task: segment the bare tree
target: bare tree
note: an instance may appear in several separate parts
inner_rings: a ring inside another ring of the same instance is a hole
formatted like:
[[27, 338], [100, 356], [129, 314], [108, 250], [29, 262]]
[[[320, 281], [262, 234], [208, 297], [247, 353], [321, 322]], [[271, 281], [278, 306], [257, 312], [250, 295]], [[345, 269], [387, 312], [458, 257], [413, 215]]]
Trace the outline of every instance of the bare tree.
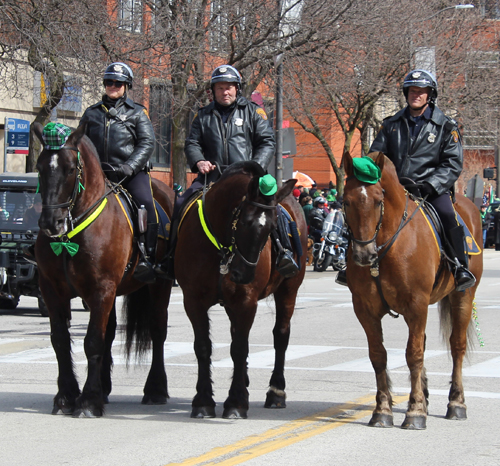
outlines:
[[[383, 118], [394, 113], [405, 105], [401, 87], [404, 75], [412, 68], [426, 68], [437, 73], [440, 90], [439, 104], [448, 113], [460, 119], [464, 126], [472, 124], [469, 115], [474, 112], [472, 101], [485, 100], [480, 92], [474, 92], [474, 98], [465, 84], [477, 79], [473, 59], [476, 50], [474, 44], [483, 31], [481, 18], [474, 14], [468, 16], [465, 12], [453, 11], [441, 1], [431, 1], [420, 4], [417, 10], [412, 0], [383, 0], [378, 2], [360, 2], [351, 11], [348, 19], [338, 25], [338, 40], [314, 55], [286, 61], [286, 81], [291, 90], [286, 94], [285, 103], [290, 114], [303, 130], [315, 136], [322, 146], [329, 158], [337, 178], [337, 186], [341, 194], [343, 183], [343, 167], [337, 161], [344, 153], [352, 150], [353, 136], [358, 133], [362, 146], [361, 151], [366, 154], [369, 148], [371, 127], [377, 132]], [[344, 142], [341, 154], [334, 154], [331, 142], [334, 131], [343, 135]], [[484, 88], [484, 84], [479, 84], [478, 90]], [[333, 115], [335, 124], [328, 117]]]

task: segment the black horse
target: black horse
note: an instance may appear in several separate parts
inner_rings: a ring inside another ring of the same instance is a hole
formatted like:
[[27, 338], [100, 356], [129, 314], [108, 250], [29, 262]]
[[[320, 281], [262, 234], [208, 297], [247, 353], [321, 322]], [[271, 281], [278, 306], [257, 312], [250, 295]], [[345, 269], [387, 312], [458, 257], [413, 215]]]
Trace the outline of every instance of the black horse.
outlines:
[[[138, 260], [137, 246], [131, 225], [117, 196], [110, 190], [93, 145], [81, 126], [70, 135], [65, 145], [59, 150], [43, 149], [37, 163], [43, 207], [39, 222], [40, 231], [35, 248], [39, 271], [41, 293], [50, 313], [51, 339], [59, 367], [58, 392], [55, 396], [53, 414], [61, 412], [75, 415], [102, 416], [111, 388], [112, 346], [117, 325], [116, 321], [115, 298], [119, 295], [126, 295], [127, 321], [127, 351], [131, 350], [135, 335], [138, 352], [146, 350], [152, 340], [153, 353], [152, 364], [144, 390], [143, 403], [165, 403], [168, 396], [163, 350], [167, 329], [167, 314], [172, 282], [158, 279], [151, 285], [144, 285], [133, 278], [133, 272]], [[90, 319], [84, 345], [88, 363], [88, 377], [81, 393], [75, 376], [71, 352], [71, 337], [68, 329], [71, 318], [70, 300], [77, 296], [82, 297], [90, 312]], [[173, 206], [173, 191], [162, 183], [154, 180], [153, 187], [155, 198], [170, 216]], [[43, 144], [41, 124], [33, 124], [33, 130]], [[158, 255], [164, 254], [165, 246], [163, 239], [159, 242]]]

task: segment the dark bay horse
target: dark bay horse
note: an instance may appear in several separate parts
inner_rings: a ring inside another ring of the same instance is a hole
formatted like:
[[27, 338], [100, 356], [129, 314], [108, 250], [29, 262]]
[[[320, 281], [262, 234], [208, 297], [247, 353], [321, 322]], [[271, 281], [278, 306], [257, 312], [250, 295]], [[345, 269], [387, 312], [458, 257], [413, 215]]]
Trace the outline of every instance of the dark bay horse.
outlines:
[[[40, 231], [35, 248], [39, 272], [39, 285], [49, 312], [52, 344], [58, 361], [58, 392], [54, 399], [54, 414], [61, 412], [75, 415], [102, 416], [111, 388], [112, 346], [117, 325], [115, 305], [115, 296], [124, 295], [127, 312], [127, 335], [126, 350], [131, 351], [135, 337], [136, 351], [141, 354], [152, 344], [152, 364], [144, 389], [143, 403], [165, 403], [168, 396], [163, 350], [167, 329], [167, 312], [172, 282], [158, 279], [151, 285], [144, 285], [133, 278], [133, 272], [138, 258], [137, 247], [130, 223], [116, 195], [111, 191], [103, 172], [94, 146], [81, 127], [70, 135], [63, 148], [56, 151], [44, 148], [37, 161], [43, 207], [39, 223]], [[83, 347], [89, 364], [87, 379], [81, 393], [75, 376], [71, 352], [71, 337], [68, 329], [71, 318], [70, 300], [79, 295], [90, 309], [90, 319]], [[153, 180], [154, 196], [169, 216], [173, 207], [173, 191], [161, 182]], [[35, 124], [33, 130], [43, 144], [41, 124]], [[163, 254], [165, 247], [164, 241], [159, 241], [158, 255]], [[73, 256], [68, 252], [75, 244], [78, 250]], [[59, 247], [59, 255], [54, 254], [53, 247]]]
[[[255, 161], [233, 164], [205, 195], [203, 218], [216, 242], [222, 247], [222, 251], [213, 243], [202, 226], [199, 208], [195, 204], [181, 221], [175, 257], [175, 273], [184, 295], [184, 306], [193, 327], [195, 337], [194, 348], [198, 362], [198, 379], [195, 396], [193, 400], [191, 418], [216, 417], [211, 376], [211, 362], [212, 346], [208, 310], [218, 302], [222, 303], [230, 320], [232, 342], [230, 352], [234, 367], [229, 395], [224, 404], [223, 418], [246, 418], [249, 405], [247, 388], [249, 384], [247, 361], [249, 350], [249, 335], [256, 313], [258, 301], [273, 293], [276, 306], [276, 319], [273, 331], [275, 354], [275, 363], [265, 404], [269, 408], [284, 408], [286, 404], [284, 369], [286, 351], [290, 334], [290, 321], [294, 311], [297, 292], [304, 278], [307, 243], [306, 223], [300, 206], [290, 194], [297, 180], [288, 180], [274, 195], [264, 196], [259, 190], [259, 179], [266, 173]], [[276, 228], [278, 202], [283, 205], [297, 224], [303, 253], [300, 260], [300, 271], [294, 277], [285, 279], [275, 269], [276, 256], [270, 240], [270, 232]], [[226, 266], [228, 273], [220, 273]]]
[[[453, 362], [453, 371], [446, 419], [466, 419], [462, 373], [462, 365], [467, 346], [467, 331], [471, 329], [471, 319], [474, 296], [482, 274], [482, 252], [469, 257], [469, 267], [477, 280], [475, 286], [463, 292], [455, 291], [454, 278], [442, 258], [433, 233], [422, 211], [416, 212], [417, 206], [399, 182], [393, 163], [381, 153], [368, 154], [381, 169], [382, 177], [375, 185], [363, 182], [354, 177], [353, 160], [349, 154], [344, 155], [344, 166], [347, 177], [344, 194], [344, 205], [346, 220], [351, 232], [351, 238], [347, 266], [347, 281], [352, 294], [354, 310], [367, 335], [370, 359], [375, 370], [377, 387], [376, 406], [369, 424], [373, 426], [389, 427], [393, 425], [391, 386], [387, 368], [387, 354], [384, 347], [381, 320], [391, 309], [403, 316], [409, 328], [406, 357], [411, 379], [411, 391], [403, 428], [425, 429], [429, 396], [424, 365], [425, 331], [429, 305], [438, 302], [442, 333], [448, 338]], [[467, 225], [482, 248], [482, 225], [477, 207], [463, 196], [457, 195], [455, 208]], [[376, 280], [380, 280], [380, 292]]]

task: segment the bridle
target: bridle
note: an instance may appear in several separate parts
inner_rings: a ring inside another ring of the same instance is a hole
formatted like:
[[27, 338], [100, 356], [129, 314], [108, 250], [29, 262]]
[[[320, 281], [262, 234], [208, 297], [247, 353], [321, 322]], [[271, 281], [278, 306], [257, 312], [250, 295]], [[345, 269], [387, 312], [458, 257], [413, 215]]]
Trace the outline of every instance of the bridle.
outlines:
[[207, 231], [205, 232], [211, 241], [219, 251], [221, 257], [220, 268], [220, 274], [225, 276], [229, 271], [229, 267], [236, 254], [247, 266], [255, 268], [257, 266], [261, 253], [265, 246], [266, 242], [264, 242], [258, 254], [256, 261], [253, 262], [245, 258], [237, 244], [236, 237], [240, 216], [245, 204], [249, 204], [264, 210], [275, 210], [277, 206], [271, 206], [249, 200], [244, 196], [238, 206], [232, 211], [232, 215], [229, 223], [231, 230], [230, 246], [225, 246], [216, 238], [205, 211], [205, 200], [203, 195], [203, 200], [199, 200], [201, 212], [199, 216], [203, 215], [202, 224], [204, 221]]
[[50, 210], [68, 208], [68, 212], [67, 216], [70, 227], [70, 231], [74, 230], [75, 225], [88, 215], [92, 211], [112, 192], [116, 192], [116, 188], [110, 184], [107, 178], [105, 178], [106, 184], [111, 187], [95, 202], [81, 214], [77, 217], [73, 219], [71, 213], [76, 204], [78, 196], [83, 188], [84, 191], [85, 189], [83, 182], [83, 173], [84, 169], [80, 154], [78, 147], [73, 146], [65, 147], [65, 146], [53, 152], [58, 152], [63, 149], [71, 151], [77, 152], [76, 174], [74, 187], [70, 199], [66, 202], [59, 204], [42, 204], [42, 210], [46, 209]]
[[54, 152], [58, 152], [63, 149], [77, 152], [77, 159], [76, 172], [75, 182], [72, 194], [68, 202], [57, 204], [50, 205], [42, 204], [42, 209], [55, 209], [64, 208], [68, 207], [68, 211], [72, 210], [76, 203], [77, 197], [81, 190], [81, 188], [85, 189], [82, 182], [83, 178], [83, 166], [80, 155], [80, 150], [76, 147], [63, 147]]

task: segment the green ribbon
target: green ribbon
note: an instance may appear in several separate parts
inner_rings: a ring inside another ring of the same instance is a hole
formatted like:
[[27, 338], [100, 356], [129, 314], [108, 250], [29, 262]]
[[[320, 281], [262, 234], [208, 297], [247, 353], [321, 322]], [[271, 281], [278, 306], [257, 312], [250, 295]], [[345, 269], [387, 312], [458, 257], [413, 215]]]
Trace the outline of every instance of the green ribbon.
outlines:
[[62, 253], [63, 248], [66, 248], [68, 252], [71, 256], [73, 256], [77, 253], [79, 249], [79, 245], [77, 243], [69, 242], [51, 242], [50, 245], [54, 253], [58, 256]]

